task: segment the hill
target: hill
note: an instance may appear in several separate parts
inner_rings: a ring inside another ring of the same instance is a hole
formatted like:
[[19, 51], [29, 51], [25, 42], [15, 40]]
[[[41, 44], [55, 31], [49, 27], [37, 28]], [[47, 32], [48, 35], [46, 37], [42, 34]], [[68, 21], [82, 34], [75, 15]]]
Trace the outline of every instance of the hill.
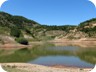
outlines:
[[32, 27], [33, 29], [35, 26], [39, 26], [39, 23], [36, 22], [32, 20], [30, 20], [24, 17], [20, 16], [14, 16], [4, 12], [0, 12], [0, 39], [1, 43], [5, 43], [14, 42], [14, 40], [19, 39], [21, 36], [23, 39], [25, 34], [22, 33], [28, 33], [29, 31], [30, 35], [31, 35], [30, 31]]
[[15, 16], [4, 12], [0, 12], [0, 43], [2, 44], [11, 43], [15, 43], [28, 44], [29, 41], [43, 41], [47, 40], [62, 39], [72, 39], [70, 40], [75, 39], [87, 38], [91, 38], [95, 39], [96, 37], [96, 18], [91, 19], [81, 23], [77, 26], [68, 25], [60, 26], [51, 26], [43, 25], [37, 22], [26, 18], [21, 16]]

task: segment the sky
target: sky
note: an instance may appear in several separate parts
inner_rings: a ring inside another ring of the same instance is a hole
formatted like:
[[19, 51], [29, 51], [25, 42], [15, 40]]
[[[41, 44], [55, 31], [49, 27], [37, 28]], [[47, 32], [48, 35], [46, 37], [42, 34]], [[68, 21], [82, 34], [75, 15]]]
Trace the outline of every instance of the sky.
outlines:
[[96, 9], [94, 5], [90, 2], [87, 0], [9, 0], [3, 4], [0, 10], [8, 13], [14, 15], [18, 15], [23, 16], [27, 18], [35, 21], [39, 23], [45, 25], [43, 24], [48, 25], [77, 25], [84, 21], [88, 20], [92, 18], [96, 18]]

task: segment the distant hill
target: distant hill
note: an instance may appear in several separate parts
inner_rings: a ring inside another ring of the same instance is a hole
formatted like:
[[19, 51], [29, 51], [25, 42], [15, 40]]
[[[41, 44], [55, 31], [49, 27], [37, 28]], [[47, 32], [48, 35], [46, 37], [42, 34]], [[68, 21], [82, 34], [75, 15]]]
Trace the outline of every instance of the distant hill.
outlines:
[[4, 12], [0, 12], [0, 42], [1, 44], [12, 43], [18, 43], [16, 42], [23, 44], [27, 44], [27, 42], [32, 41], [40, 41], [58, 39], [63, 39], [61, 38], [68, 39], [74, 39], [89, 38], [96, 38], [96, 18], [91, 19], [81, 23], [77, 26], [70, 25], [58, 26], [51, 26], [43, 25], [37, 22], [26, 18], [21, 16], [15, 16]]

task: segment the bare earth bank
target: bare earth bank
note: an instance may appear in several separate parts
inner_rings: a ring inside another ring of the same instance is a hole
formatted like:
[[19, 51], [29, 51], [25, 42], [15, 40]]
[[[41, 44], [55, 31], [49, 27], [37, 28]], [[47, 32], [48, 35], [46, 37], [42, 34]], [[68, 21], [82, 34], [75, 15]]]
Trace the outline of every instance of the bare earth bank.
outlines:
[[[67, 67], [51, 67], [39, 65], [34, 64], [22, 63], [1, 63], [2, 66], [6, 68], [7, 66], [7, 68], [11, 68], [18, 69], [22, 71], [23, 70], [25, 72], [90, 72], [92, 68], [81, 68]], [[17, 71], [16, 70], [16, 72], [17, 72]]]

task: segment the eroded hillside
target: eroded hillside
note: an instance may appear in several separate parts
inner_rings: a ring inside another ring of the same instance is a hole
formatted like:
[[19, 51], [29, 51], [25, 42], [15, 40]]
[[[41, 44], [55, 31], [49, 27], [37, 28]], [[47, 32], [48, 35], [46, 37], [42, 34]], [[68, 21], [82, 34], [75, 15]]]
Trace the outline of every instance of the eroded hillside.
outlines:
[[26, 18], [21, 16], [17, 16], [11, 15], [7, 13], [3, 12], [0, 12], [0, 43], [2, 44], [11, 43], [15, 43], [28, 44], [29, 41], [44, 41], [48, 40], [61, 39], [71, 39], [69, 40], [76, 39], [87, 38], [95, 40], [96, 36], [96, 18], [94, 18], [90, 20], [88, 20], [79, 24], [78, 26], [67, 25], [61, 26], [50, 26], [39, 24], [39, 23], [32, 20], [30, 20]]

